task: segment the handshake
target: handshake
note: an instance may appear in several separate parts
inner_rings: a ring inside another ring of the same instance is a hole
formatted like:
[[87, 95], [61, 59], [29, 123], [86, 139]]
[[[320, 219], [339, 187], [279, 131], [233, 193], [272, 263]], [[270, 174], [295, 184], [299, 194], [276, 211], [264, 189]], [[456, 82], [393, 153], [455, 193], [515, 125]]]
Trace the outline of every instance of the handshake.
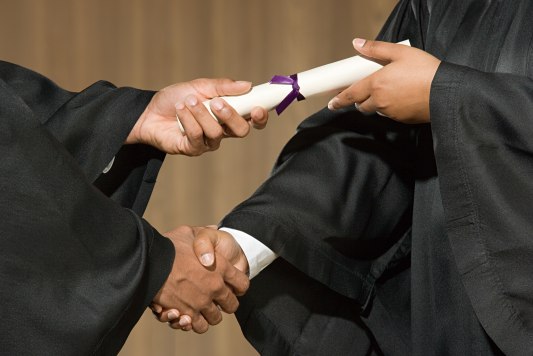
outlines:
[[181, 226], [165, 234], [172, 242], [175, 249], [175, 256], [173, 266], [168, 278], [155, 297], [150, 307], [160, 322], [168, 322], [171, 328], [188, 331], [193, 330], [198, 333], [203, 333], [207, 331], [210, 325], [217, 325], [222, 319], [221, 311], [228, 313], [233, 313], [237, 310], [239, 303], [236, 297], [244, 294], [249, 287], [248, 268], [248, 262], [240, 246], [229, 233], [217, 230], [216, 226], [199, 227]]

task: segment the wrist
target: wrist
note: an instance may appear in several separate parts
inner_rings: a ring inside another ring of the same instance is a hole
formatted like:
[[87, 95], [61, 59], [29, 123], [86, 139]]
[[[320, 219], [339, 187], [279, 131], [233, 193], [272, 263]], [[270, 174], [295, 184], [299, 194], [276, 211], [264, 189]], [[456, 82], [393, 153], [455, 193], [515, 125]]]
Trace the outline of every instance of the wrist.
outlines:
[[135, 144], [140, 143], [142, 142], [141, 137], [141, 129], [146, 118], [146, 114], [147, 108], [143, 113], [136, 122], [126, 139], [124, 144]]

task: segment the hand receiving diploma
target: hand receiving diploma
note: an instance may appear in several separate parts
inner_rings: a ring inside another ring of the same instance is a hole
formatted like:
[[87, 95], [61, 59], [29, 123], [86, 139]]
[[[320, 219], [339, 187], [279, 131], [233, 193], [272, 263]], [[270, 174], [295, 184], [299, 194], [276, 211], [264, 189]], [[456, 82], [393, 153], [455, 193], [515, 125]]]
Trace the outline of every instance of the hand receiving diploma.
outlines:
[[428, 53], [416, 48], [401, 46], [397, 44], [377, 41], [368, 41], [361, 39], [354, 39], [354, 48], [362, 55], [385, 65], [382, 69], [355, 83], [332, 99], [327, 106], [332, 110], [347, 106], [354, 105], [363, 113], [377, 113], [403, 123], [412, 124], [428, 123], [430, 119], [430, 93], [433, 80], [441, 61]]

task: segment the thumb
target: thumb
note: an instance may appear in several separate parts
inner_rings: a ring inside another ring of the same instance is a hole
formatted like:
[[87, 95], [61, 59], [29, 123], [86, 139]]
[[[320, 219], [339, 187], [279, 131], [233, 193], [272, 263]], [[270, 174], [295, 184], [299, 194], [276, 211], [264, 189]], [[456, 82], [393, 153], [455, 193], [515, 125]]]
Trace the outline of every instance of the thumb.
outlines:
[[406, 46], [398, 44], [386, 42], [378, 41], [367, 40], [359, 38], [355, 38], [352, 43], [354, 47], [362, 56], [375, 61], [381, 64], [386, 64], [396, 60], [401, 56]]
[[193, 249], [195, 254], [202, 265], [206, 267], [211, 267], [215, 262], [215, 256], [214, 252], [216, 247], [218, 243], [218, 235], [216, 234], [216, 230], [209, 228], [205, 228], [197, 230], [195, 239], [193, 243]]
[[202, 93], [205, 97], [210, 98], [232, 95], [238, 95], [243, 94], [247, 92], [251, 89], [252, 83], [247, 81], [235, 81], [227, 78], [209, 79], [201, 78], [203, 79], [197, 79], [193, 81], [198, 91]]
[[252, 83], [248, 81], [235, 81], [228, 79], [220, 79], [216, 85], [216, 90], [219, 96], [230, 95], [238, 95], [247, 93], [252, 88]]

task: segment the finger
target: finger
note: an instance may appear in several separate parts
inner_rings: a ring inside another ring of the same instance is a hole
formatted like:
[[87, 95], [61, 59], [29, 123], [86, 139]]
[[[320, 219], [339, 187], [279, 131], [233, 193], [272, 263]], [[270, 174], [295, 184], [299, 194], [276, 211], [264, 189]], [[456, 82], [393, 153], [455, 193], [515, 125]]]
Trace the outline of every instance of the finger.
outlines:
[[184, 103], [177, 103], [176, 108], [177, 116], [184, 130], [183, 134], [186, 136], [190, 144], [193, 148], [195, 152], [200, 153], [205, 152], [207, 148], [204, 142], [204, 134], [202, 128], [196, 120], [193, 115], [185, 105]]
[[371, 59], [376, 60], [381, 64], [386, 64], [396, 60], [400, 58], [404, 54], [406, 50], [410, 50], [408, 46], [393, 43], [378, 41], [374, 41], [357, 38], [353, 40], [353, 45], [356, 50], [362, 55], [367, 58]]
[[215, 88], [217, 95], [215, 96], [234, 95], [240, 95], [250, 91], [251, 87], [252, 87], [252, 83], [248, 81], [234, 81], [230, 79], [216, 79], [216, 83]]
[[161, 318], [160, 316], [159, 321], [163, 322], [167, 322], [171, 323], [175, 320], [179, 320], [180, 316], [180, 312], [176, 309], [170, 309], [162, 313], [161, 314]]
[[206, 267], [212, 267], [215, 261], [215, 255], [214, 251], [218, 243], [218, 234], [215, 232], [218, 230], [208, 229], [202, 229], [196, 234], [196, 238], [193, 242], [193, 249], [198, 259], [202, 265]]
[[235, 295], [242, 295], [248, 290], [250, 281], [248, 276], [235, 267], [229, 263], [221, 255], [220, 257], [217, 253], [216, 258], [218, 262], [217, 263], [220, 267], [222, 271], [222, 275], [225, 283], [231, 287]]
[[373, 99], [374, 98], [370, 97], [368, 99], [361, 103], [357, 105], [357, 108], [361, 113], [366, 114], [371, 114], [376, 113], [377, 109]]
[[192, 329], [192, 318], [188, 315], [183, 315], [180, 319], [179, 321], [179, 325], [183, 328], [190, 327], [189, 331], [190, 330]]
[[167, 322], [171, 323], [176, 320], [176, 321], [180, 318], [180, 314], [178, 310], [176, 309], [169, 309], [159, 314], [159, 316], [158, 320], [161, 322]]
[[192, 319], [190, 316], [186, 315], [184, 317], [180, 319], [179, 325], [180, 325], [182, 330], [184, 331], [188, 331], [192, 330], [193, 326], [192, 325]]
[[211, 303], [208, 307], [201, 310], [201, 313], [207, 322], [211, 325], [216, 325], [222, 321], [222, 314], [219, 308], [213, 303]]
[[251, 114], [251, 118], [252, 126], [256, 129], [262, 129], [266, 127], [268, 120], [268, 114], [267, 110], [261, 107], [256, 107], [252, 109]]
[[335, 110], [352, 105], [356, 103], [362, 103], [370, 97], [371, 93], [371, 84], [372, 76], [361, 79], [359, 82], [353, 84], [349, 87], [341, 92], [328, 103], [328, 108], [331, 110]]
[[200, 334], [204, 333], [208, 330], [209, 326], [208, 322], [207, 322], [203, 316], [200, 316], [192, 320], [192, 328], [195, 332]]
[[192, 329], [192, 325], [190, 325], [186, 327], [185, 327], [180, 328], [184, 331], [191, 331]]
[[224, 292], [218, 296], [214, 298], [214, 302], [226, 313], [230, 314], [234, 313], [237, 309], [239, 305], [239, 302], [237, 298], [233, 292], [228, 288], [226, 288]]
[[218, 119], [221, 124], [225, 125], [226, 129], [225, 132], [229, 135], [235, 137], [245, 137], [249, 132], [250, 128], [248, 122], [241, 116], [236, 112], [234, 108], [227, 104], [223, 99], [219, 98], [214, 98], [210, 103], [210, 107], [212, 111]]
[[206, 139], [205, 143], [212, 149], [215, 149], [219, 147], [221, 139], [223, 138], [224, 132], [222, 128], [219, 123], [215, 120], [208, 110], [199, 100], [195, 95], [189, 95], [185, 100], [185, 104], [186, 106], [192, 114], [194, 118], [201, 128], [203, 136], [201, 140]]
[[192, 318], [188, 315], [183, 315], [178, 319], [174, 320], [173, 322], [169, 324], [171, 328], [175, 329], [179, 329], [187, 331], [192, 329]]
[[181, 325], [180, 327], [179, 322], [175, 321], [176, 322], [170, 323], [168, 324], [170, 328], [178, 330], [181, 329]]
[[150, 305], [150, 310], [151, 308], [153, 312], [158, 314], [162, 312], [163, 311], [163, 307], [160, 305], [156, 303], [152, 302]]
[[198, 91], [207, 98], [211, 98], [223, 96], [228, 95], [238, 95], [243, 94], [247, 92], [251, 89], [252, 83], [248, 81], [236, 81], [229, 79], [225, 78], [211, 79], [204, 79], [198, 79], [191, 82]]

